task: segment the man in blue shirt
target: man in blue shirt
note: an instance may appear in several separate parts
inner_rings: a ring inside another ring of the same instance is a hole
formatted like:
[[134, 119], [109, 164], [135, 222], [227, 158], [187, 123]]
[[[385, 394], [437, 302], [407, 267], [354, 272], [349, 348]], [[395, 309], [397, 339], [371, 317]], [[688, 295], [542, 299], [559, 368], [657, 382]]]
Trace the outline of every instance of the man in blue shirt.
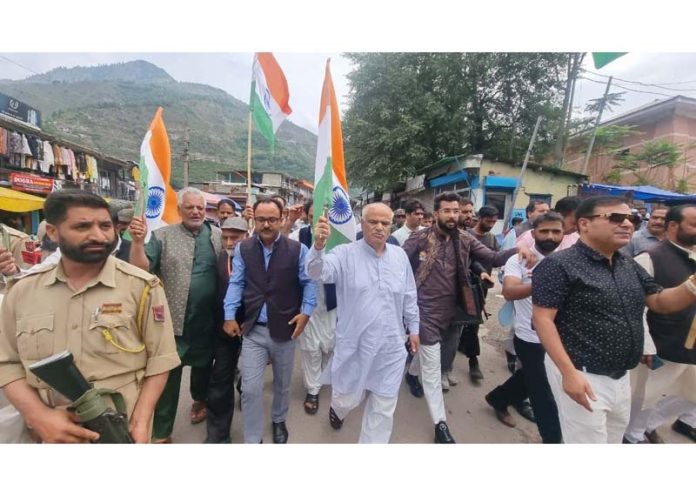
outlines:
[[[289, 392], [294, 359], [295, 340], [303, 331], [316, 304], [316, 284], [306, 276], [304, 266], [307, 248], [298, 242], [288, 239], [280, 233], [283, 208], [281, 203], [275, 199], [261, 199], [256, 202], [253, 209], [256, 229], [254, 235], [236, 246], [233, 261], [232, 275], [225, 301], [225, 321], [223, 329], [230, 336], [244, 336], [239, 364], [242, 377], [242, 409], [244, 416], [244, 437], [246, 443], [262, 443], [263, 429], [263, 376], [268, 359], [272, 362], [274, 397], [272, 411], [273, 443], [287, 443], [288, 433], [285, 422], [289, 405]], [[237, 311], [243, 305], [243, 316], [237, 316]]]

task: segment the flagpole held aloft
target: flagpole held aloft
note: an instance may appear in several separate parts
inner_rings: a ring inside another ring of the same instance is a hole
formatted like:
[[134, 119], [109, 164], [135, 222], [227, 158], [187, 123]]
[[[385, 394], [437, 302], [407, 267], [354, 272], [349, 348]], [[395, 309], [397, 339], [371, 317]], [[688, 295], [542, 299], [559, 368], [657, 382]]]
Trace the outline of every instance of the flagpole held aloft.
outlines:
[[[252, 143], [252, 122], [253, 118], [252, 113], [250, 110], [248, 121], [248, 134], [247, 157], [247, 206], [252, 206], [252, 186], [251, 165]], [[253, 231], [252, 219], [248, 219], [249, 228], [249, 232]]]

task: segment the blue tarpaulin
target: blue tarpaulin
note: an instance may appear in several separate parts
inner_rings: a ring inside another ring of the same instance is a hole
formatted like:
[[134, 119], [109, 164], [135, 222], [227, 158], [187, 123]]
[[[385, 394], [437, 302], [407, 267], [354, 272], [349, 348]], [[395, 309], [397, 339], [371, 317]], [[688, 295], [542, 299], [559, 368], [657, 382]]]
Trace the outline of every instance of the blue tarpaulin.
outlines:
[[635, 200], [640, 200], [645, 202], [676, 203], [687, 203], [696, 202], [696, 195], [687, 195], [665, 190], [652, 186], [623, 186], [600, 184], [589, 184], [582, 187], [583, 195], [595, 195], [600, 194], [629, 197]]
[[485, 184], [486, 188], [494, 188], [511, 189], [515, 189], [518, 183], [518, 177], [494, 176], [485, 176]]

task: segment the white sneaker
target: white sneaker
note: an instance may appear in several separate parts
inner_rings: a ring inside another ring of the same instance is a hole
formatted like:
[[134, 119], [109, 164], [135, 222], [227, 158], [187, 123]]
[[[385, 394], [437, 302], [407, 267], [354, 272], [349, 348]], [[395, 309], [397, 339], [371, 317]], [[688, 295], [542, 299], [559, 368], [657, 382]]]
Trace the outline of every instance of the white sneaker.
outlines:
[[447, 379], [449, 383], [449, 385], [454, 386], [456, 386], [459, 382], [459, 380], [455, 376], [450, 373], [447, 374]]
[[442, 374], [441, 376], [441, 380], [442, 390], [446, 392], [447, 391], [449, 391], [450, 387], [450, 383], [448, 379], [447, 374]]

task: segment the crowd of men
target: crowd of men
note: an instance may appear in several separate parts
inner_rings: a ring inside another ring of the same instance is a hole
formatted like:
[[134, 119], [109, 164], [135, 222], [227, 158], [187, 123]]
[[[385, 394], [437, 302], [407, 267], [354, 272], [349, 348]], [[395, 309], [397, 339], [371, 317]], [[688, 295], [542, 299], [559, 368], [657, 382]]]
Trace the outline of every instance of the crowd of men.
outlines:
[[[172, 443], [183, 367], [190, 367], [191, 423], [207, 422], [206, 443], [230, 443], [236, 390], [241, 394], [243, 441], [260, 444], [267, 420], [264, 404], [264, 374], [271, 365], [273, 397], [270, 413], [273, 443], [287, 443], [291, 436], [287, 420], [297, 346], [306, 395], [302, 407], [308, 416], [323, 411], [332, 428], [340, 430], [349, 413], [365, 402], [359, 443], [389, 443], [400, 387], [403, 380], [429, 411], [435, 443], [455, 443], [448, 423], [473, 421], [446, 417], [445, 394], [460, 381], [452, 371], [458, 350], [467, 358], [470, 381], [482, 383], [480, 329], [488, 314], [485, 301], [498, 273], [506, 303], [497, 318], [509, 331], [505, 361], [512, 376], [484, 396], [494, 416], [509, 428], [517, 425], [508, 407], [536, 425], [543, 443], [661, 443], [657, 428], [673, 420], [672, 429], [696, 442], [696, 204], [654, 208], [646, 222], [621, 197], [562, 198], [553, 205], [533, 200], [504, 237], [493, 234], [502, 214], [489, 204], [474, 212], [474, 203], [452, 192], [435, 196], [432, 214], [417, 200], [408, 200], [396, 211], [379, 202], [362, 208], [358, 241], [327, 248], [332, 229], [328, 219], [309, 204], [288, 206], [281, 197], [261, 198], [241, 211], [231, 199], [219, 202], [215, 223], [206, 217], [206, 201], [201, 191], [185, 187], [177, 196], [181, 222], [149, 232], [146, 221], [129, 210], [113, 211], [102, 198], [84, 191], [54, 191], [45, 201], [42, 263], [30, 267], [18, 259], [16, 245], [0, 247], [0, 267], [6, 287], [0, 324], [0, 387], [22, 417], [33, 440], [45, 442], [95, 442], [99, 434], [82, 427], [64, 399], [27, 369], [35, 362], [66, 349], [73, 353], [76, 365], [94, 387], [120, 391], [125, 401], [131, 435], [136, 442]], [[326, 384], [331, 386], [330, 404], [320, 410], [319, 392]]]

